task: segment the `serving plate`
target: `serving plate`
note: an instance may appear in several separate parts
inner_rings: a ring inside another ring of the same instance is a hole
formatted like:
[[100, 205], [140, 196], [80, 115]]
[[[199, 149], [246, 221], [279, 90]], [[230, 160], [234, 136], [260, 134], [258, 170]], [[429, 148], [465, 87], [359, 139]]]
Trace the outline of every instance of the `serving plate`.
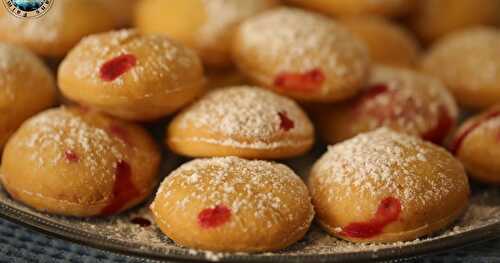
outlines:
[[[253, 254], [235, 253], [217, 253], [188, 249], [180, 247], [163, 235], [155, 225], [148, 208], [151, 199], [138, 207], [118, 216], [107, 218], [81, 219], [49, 215], [35, 211], [11, 199], [5, 191], [0, 188], [0, 216], [11, 221], [30, 227], [38, 231], [63, 239], [127, 255], [160, 260], [180, 261], [261, 262], [359, 262], [377, 260], [407, 259], [500, 237], [500, 189], [481, 185], [473, 185], [473, 193], [470, 207], [462, 218], [447, 230], [432, 236], [409, 242], [402, 242], [387, 244], [353, 244], [330, 236], [314, 225], [303, 240], [284, 250], [272, 253]], [[320, 146], [307, 156], [286, 162], [301, 176], [306, 176], [310, 166], [325, 149]], [[162, 174], [166, 174], [186, 160], [166, 152], [167, 157], [163, 162]]]

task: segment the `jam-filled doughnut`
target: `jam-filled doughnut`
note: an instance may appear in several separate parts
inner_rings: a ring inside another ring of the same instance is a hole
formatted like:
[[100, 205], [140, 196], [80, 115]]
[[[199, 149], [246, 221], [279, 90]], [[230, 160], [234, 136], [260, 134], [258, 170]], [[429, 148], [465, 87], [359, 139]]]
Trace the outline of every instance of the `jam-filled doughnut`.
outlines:
[[284, 7], [267, 11], [247, 20], [241, 25], [236, 33], [233, 50], [235, 62], [242, 72], [251, 80], [257, 84], [302, 101], [315, 101], [330, 102], [339, 101], [357, 94], [368, 76], [369, 68], [369, 57], [365, 46], [348, 31], [327, 17], [293, 8]]
[[481, 27], [454, 33], [437, 42], [435, 46], [426, 54], [422, 61], [421, 66], [423, 71], [439, 78], [444, 82], [454, 95], [460, 105], [470, 108], [481, 109], [500, 103], [500, 30], [495, 28]]
[[108, 13], [108, 9], [98, 0], [56, 0], [52, 5], [51, 9], [44, 15], [35, 19], [21, 19], [12, 15], [4, 8], [0, 8], [0, 40], [14, 44], [24, 46], [31, 50], [37, 54], [45, 57], [62, 58], [71, 48], [79, 42], [82, 37], [95, 33], [107, 31], [113, 29], [116, 25], [116, 21]]
[[415, 137], [397, 133], [385, 128], [363, 134], [344, 142], [331, 147], [314, 165], [309, 178], [309, 186], [318, 221], [329, 233], [343, 239], [355, 242], [385, 242], [406, 241], [434, 233], [448, 226], [460, 216], [467, 208], [470, 190], [468, 180], [462, 164], [444, 149]]
[[390, 17], [405, 15], [413, 8], [416, 1], [414, 0], [379, 0], [375, 1], [371, 0], [288, 0], [288, 2], [307, 8], [308, 8], [331, 15], [338, 16], [352, 16], [375, 15], [392, 16]]
[[25, 49], [0, 42], [0, 145], [1, 150], [9, 137], [26, 119], [40, 111], [53, 105], [56, 99], [56, 88], [55, 81], [50, 71], [39, 58]]
[[166, 235], [180, 245], [192, 248], [216, 251], [239, 252], [260, 252], [277, 250], [288, 246], [301, 239], [307, 231], [314, 216], [314, 212], [307, 188], [298, 176], [289, 168], [281, 164], [263, 161], [253, 161], [232, 157], [222, 157], [224, 158], [198, 159], [185, 164], [170, 174], [163, 182], [151, 207], [156, 223]]
[[332, 144], [352, 137], [360, 133], [370, 131], [380, 127], [390, 127], [401, 132], [419, 136], [426, 140], [441, 144], [448, 136], [455, 126], [458, 115], [458, 109], [452, 96], [439, 80], [415, 71], [388, 67], [379, 65], [373, 68], [369, 83], [361, 95], [347, 102], [329, 107], [324, 108], [316, 114], [318, 127], [325, 140]]
[[481, 25], [492, 25], [500, 21], [500, 1], [496, 0], [418, 0], [410, 18], [410, 25], [423, 42], [430, 43], [452, 32], [461, 30], [465, 28]]
[[148, 33], [164, 33], [173, 38], [197, 50], [205, 64], [217, 67], [223, 67], [231, 64], [231, 57], [230, 53], [232, 40], [235, 28], [242, 21], [264, 10], [271, 8], [277, 4], [278, 0], [189, 0], [175, 1], [153, 0], [144, 0], [139, 3], [136, 18], [136, 26], [141, 32]]
[[468, 120], [460, 127], [450, 145], [450, 149], [464, 165], [471, 177], [477, 180], [488, 183], [500, 184], [500, 153], [500, 105], [496, 105], [490, 109]]
[[290, 99], [256, 87], [241, 86], [214, 90], [179, 114], [170, 124], [167, 134], [167, 143], [174, 152], [191, 157], [236, 156], [246, 158], [269, 159], [279, 159], [301, 155], [310, 149], [314, 141], [314, 129], [308, 117], [296, 103]]
[[341, 24], [348, 28], [350, 32], [363, 41], [367, 47], [371, 58], [376, 63], [394, 66], [411, 68], [415, 66], [419, 55], [419, 44], [412, 34], [399, 25], [381, 17], [371, 16], [373, 17], [351, 17], [340, 20]]
[[143, 201], [153, 190], [158, 180], [157, 174], [160, 158], [159, 152], [151, 137], [139, 126], [108, 117], [91, 110], [80, 108], [67, 108], [63, 107], [43, 112], [26, 121], [12, 137], [7, 144], [2, 157], [1, 180], [5, 189], [14, 199], [38, 210], [50, 213], [71, 216], [104, 216], [119, 213]]
[[82, 104], [87, 105], [123, 119], [146, 121], [156, 119], [171, 113], [195, 99], [204, 89], [205, 82], [202, 65], [196, 54], [191, 50], [174, 42], [163, 36], [157, 35], [142, 35], [132, 30], [120, 30], [86, 37], [73, 49], [63, 61], [59, 69], [58, 81], [62, 92], [67, 98]]

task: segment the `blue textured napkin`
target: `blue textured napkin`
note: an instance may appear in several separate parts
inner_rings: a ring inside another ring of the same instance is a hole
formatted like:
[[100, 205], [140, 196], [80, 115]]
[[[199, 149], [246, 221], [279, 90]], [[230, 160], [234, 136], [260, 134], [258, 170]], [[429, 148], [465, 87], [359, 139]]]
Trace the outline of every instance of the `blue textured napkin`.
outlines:
[[[47, 236], [27, 229], [23, 227], [4, 220], [0, 218], [0, 263], [34, 262], [55, 263], [69, 262], [74, 263], [115, 262], [119, 263], [138, 262], [152, 262], [99, 250], [57, 239], [51, 238]], [[464, 262], [471, 263], [482, 262], [487, 263], [496, 262], [500, 262], [500, 240], [495, 241], [491, 241], [478, 245], [438, 255], [427, 257], [417, 261], [428, 263], [441, 263]]]

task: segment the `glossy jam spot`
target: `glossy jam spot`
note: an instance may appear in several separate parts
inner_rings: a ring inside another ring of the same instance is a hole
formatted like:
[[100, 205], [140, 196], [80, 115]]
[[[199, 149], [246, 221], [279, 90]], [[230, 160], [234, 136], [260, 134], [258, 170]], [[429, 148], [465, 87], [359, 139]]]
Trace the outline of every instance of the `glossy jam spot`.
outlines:
[[151, 226], [151, 221], [145, 218], [140, 217], [136, 217], [131, 219], [131, 223], [138, 225], [142, 227], [147, 227]]
[[422, 134], [422, 138], [437, 144], [441, 144], [449, 133], [455, 124], [455, 120], [451, 117], [448, 111], [444, 105], [439, 108], [439, 117], [437, 125], [428, 131]]
[[285, 90], [300, 91], [307, 92], [316, 90], [320, 88], [326, 79], [324, 73], [320, 69], [314, 69], [304, 73], [282, 73], [277, 76], [274, 81], [274, 86]]
[[381, 201], [378, 208], [376, 213], [373, 218], [365, 222], [358, 222], [352, 223], [343, 228], [340, 234], [347, 237], [358, 238], [370, 238], [381, 234], [384, 228], [391, 223], [398, 220], [402, 209], [400, 201], [398, 199], [391, 197], [387, 197]]
[[65, 159], [70, 162], [78, 162], [79, 160], [79, 156], [72, 150], [66, 150], [64, 154], [65, 155]]
[[111, 134], [119, 139], [125, 143], [129, 145], [131, 145], [131, 143], [129, 135], [127, 130], [123, 127], [118, 124], [114, 123], [110, 125], [108, 129]]
[[500, 116], [500, 110], [498, 111], [494, 111], [490, 112], [474, 121], [465, 128], [460, 131], [455, 137], [450, 146], [450, 150], [453, 154], [457, 154], [464, 141], [468, 136], [470, 134], [476, 129], [484, 123], [490, 120]]
[[286, 132], [294, 128], [295, 126], [294, 122], [288, 117], [287, 112], [283, 111], [282, 112], [278, 112], [278, 114], [280, 118], [280, 128]]
[[114, 214], [120, 211], [129, 201], [134, 199], [140, 196], [140, 191], [137, 189], [132, 180], [132, 171], [130, 166], [126, 161], [121, 160], [116, 163], [115, 172], [115, 180], [113, 188], [113, 198], [109, 205], [104, 208], [101, 212], [102, 215], [109, 215]]
[[214, 228], [222, 225], [229, 221], [231, 216], [231, 212], [229, 208], [223, 205], [218, 205], [213, 208], [207, 208], [201, 211], [198, 215], [198, 224], [203, 228]]
[[101, 66], [100, 71], [100, 78], [104, 81], [112, 81], [114, 80], [131, 69], [136, 65], [137, 61], [136, 57], [131, 54], [125, 54], [114, 58], [106, 62]]

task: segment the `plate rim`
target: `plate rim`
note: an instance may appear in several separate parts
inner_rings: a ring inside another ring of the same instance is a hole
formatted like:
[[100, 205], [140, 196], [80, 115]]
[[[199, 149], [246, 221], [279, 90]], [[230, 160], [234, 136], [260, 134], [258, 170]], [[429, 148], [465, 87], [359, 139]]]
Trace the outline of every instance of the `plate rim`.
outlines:
[[[274, 255], [258, 254], [242, 255], [238, 254], [224, 255], [218, 262], [341, 262], [355, 261], [360, 262], [394, 260], [402, 261], [440, 252], [459, 248], [494, 239], [500, 238], [500, 221], [455, 235], [446, 236], [437, 240], [408, 245], [405, 249], [397, 248], [383, 248], [376, 251], [352, 252], [344, 253], [309, 255]], [[58, 224], [16, 208], [5, 203], [0, 203], [0, 217], [9, 221], [55, 238], [87, 246], [104, 251], [108, 251], [116, 254], [144, 259], [164, 261], [168, 260], [178, 262], [211, 262], [202, 254], [168, 254], [157, 252], [146, 251], [126, 245], [127, 243], [108, 239], [82, 231]]]

